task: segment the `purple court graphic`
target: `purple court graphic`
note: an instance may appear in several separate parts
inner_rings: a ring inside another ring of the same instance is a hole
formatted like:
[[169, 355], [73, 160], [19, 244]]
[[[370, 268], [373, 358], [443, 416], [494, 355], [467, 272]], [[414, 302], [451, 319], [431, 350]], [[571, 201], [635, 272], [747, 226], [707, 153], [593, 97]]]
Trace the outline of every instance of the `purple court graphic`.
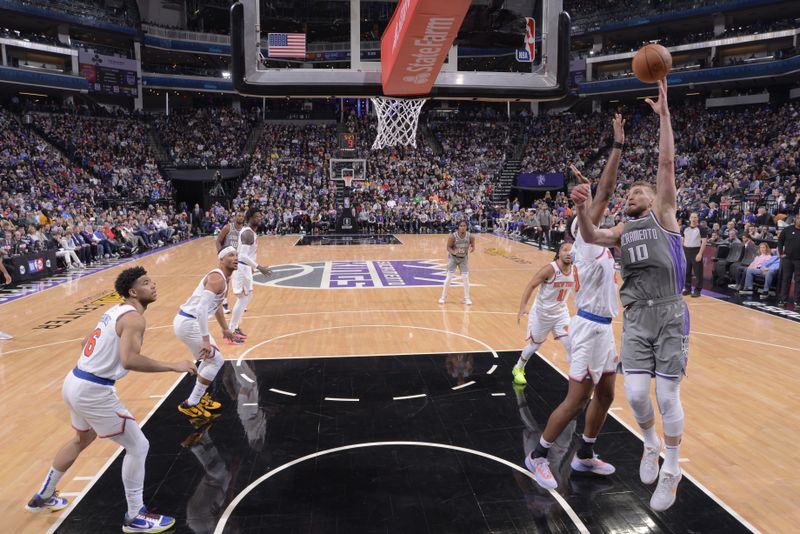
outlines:
[[[268, 278], [258, 274], [253, 281], [262, 285], [277, 287], [286, 287], [310, 289], [346, 289], [408, 287], [442, 287], [446, 276], [446, 264], [439, 260], [368, 260], [307, 262], [272, 266], [273, 275]], [[461, 285], [461, 277], [457, 276], [452, 280], [455, 285]]]

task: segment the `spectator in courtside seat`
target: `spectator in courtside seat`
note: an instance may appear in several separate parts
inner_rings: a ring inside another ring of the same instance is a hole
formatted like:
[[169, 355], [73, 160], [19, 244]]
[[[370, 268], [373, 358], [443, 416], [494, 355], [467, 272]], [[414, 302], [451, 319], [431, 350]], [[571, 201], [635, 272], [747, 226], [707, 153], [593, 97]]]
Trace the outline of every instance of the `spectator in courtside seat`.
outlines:
[[763, 242], [759, 244], [759, 254], [748, 267], [744, 273], [743, 288], [739, 292], [743, 294], [751, 294], [753, 291], [753, 279], [756, 274], [760, 274], [764, 276], [764, 284], [763, 288], [760, 292], [760, 298], [767, 299], [772, 281], [778, 270], [780, 265], [780, 257], [772, 255], [770, 247], [767, 243]]

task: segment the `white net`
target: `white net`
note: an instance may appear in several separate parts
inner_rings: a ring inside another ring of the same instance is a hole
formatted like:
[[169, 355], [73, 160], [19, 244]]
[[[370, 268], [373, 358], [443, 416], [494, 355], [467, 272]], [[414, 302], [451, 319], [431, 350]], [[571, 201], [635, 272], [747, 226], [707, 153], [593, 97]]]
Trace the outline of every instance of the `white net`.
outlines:
[[387, 97], [375, 97], [371, 100], [377, 112], [378, 118], [378, 129], [377, 136], [372, 146], [373, 149], [379, 149], [390, 146], [403, 145], [416, 147], [416, 133], [421, 110], [427, 99], [403, 99]]

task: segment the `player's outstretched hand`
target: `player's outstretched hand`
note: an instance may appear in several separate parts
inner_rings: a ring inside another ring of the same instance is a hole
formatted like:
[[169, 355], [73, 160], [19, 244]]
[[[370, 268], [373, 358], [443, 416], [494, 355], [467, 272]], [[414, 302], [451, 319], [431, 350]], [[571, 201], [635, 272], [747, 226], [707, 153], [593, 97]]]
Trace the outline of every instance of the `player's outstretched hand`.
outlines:
[[205, 360], [207, 358], [211, 355], [213, 350], [211, 345], [209, 341], [203, 341], [202, 346], [198, 354], [198, 358], [201, 360]]
[[223, 338], [228, 340], [235, 341], [236, 335], [232, 330], [228, 329], [224, 330], [223, 331]]
[[183, 360], [181, 361], [173, 363], [173, 371], [180, 373], [184, 373], [185, 372], [191, 375], [197, 375], [197, 368], [194, 362], [189, 360]]
[[658, 100], [654, 102], [653, 100], [649, 98], [645, 99], [645, 102], [650, 105], [654, 112], [660, 116], [665, 116], [669, 114], [669, 111], [667, 103], [667, 85], [666, 78], [658, 80]]
[[624, 144], [625, 136], [624, 132], [624, 128], [626, 121], [623, 119], [621, 114], [616, 113], [612, 121], [612, 125], [614, 134], [614, 141], [620, 143]]
[[265, 276], [271, 276], [272, 272], [268, 267], [259, 265], [257, 268], [260, 273]]
[[571, 195], [571, 199], [579, 210], [584, 207], [586, 202], [590, 199], [591, 195], [590, 184], [588, 179], [582, 175], [574, 165], [570, 165], [570, 169], [571, 171], [581, 183], [572, 188]]

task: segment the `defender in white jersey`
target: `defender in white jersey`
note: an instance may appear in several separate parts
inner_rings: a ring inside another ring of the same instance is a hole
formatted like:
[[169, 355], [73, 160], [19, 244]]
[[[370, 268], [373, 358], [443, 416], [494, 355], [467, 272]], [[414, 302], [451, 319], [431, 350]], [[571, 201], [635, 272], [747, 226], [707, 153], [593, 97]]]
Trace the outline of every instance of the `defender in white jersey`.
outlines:
[[234, 247], [226, 247], [218, 253], [219, 267], [206, 274], [201, 280], [189, 298], [180, 308], [173, 322], [173, 328], [176, 335], [189, 349], [195, 359], [203, 360], [198, 369], [196, 383], [190, 396], [177, 406], [179, 411], [191, 417], [211, 417], [209, 410], [219, 409], [221, 404], [210, 397], [207, 390], [224, 364], [224, 359], [214, 339], [209, 333], [208, 322], [211, 317], [215, 317], [222, 330], [224, 338], [228, 339], [237, 337], [227, 324], [221, 304], [227, 292], [228, 281], [238, 266], [238, 255]]
[[[240, 323], [245, 310], [253, 296], [253, 269], [258, 270], [261, 274], [268, 276], [272, 274], [268, 267], [259, 265], [257, 261], [257, 236], [256, 231], [262, 221], [262, 213], [256, 208], [249, 208], [245, 214], [245, 220], [246, 224], [239, 234], [238, 254], [239, 258], [239, 266], [232, 279], [233, 291], [237, 298], [237, 302], [234, 306], [231, 319], [231, 328], [239, 339], [246, 339], [247, 335], [240, 329]], [[235, 342], [233, 337], [229, 342]]]
[[[558, 485], [550, 469], [551, 448], [556, 439], [586, 407], [585, 425], [579, 445], [570, 463], [572, 470], [606, 476], [615, 473], [614, 466], [601, 460], [594, 451], [594, 445], [613, 399], [618, 359], [611, 322], [618, 312], [614, 257], [608, 249], [587, 243], [577, 231], [578, 221], [576, 216], [567, 225], [567, 237], [575, 241], [571, 252], [581, 276], [581, 283], [574, 300], [577, 311], [569, 324], [570, 344], [568, 348], [569, 373], [569, 386], [567, 396], [552, 413], [535, 449], [527, 455], [525, 462], [538, 484], [547, 489], [555, 489]], [[597, 188], [597, 198], [591, 206], [577, 206], [579, 217], [584, 217], [598, 225], [602, 219], [615, 185], [624, 139], [624, 121], [617, 113], [613, 120], [614, 142]], [[574, 166], [570, 166], [572, 173], [584, 184], [590, 183]]]
[[[40, 490], [35, 494], [26, 507], [31, 513], [46, 510], [55, 511], [67, 507], [67, 500], [59, 496], [55, 489], [60, 479], [81, 453], [97, 437], [110, 438], [126, 449], [122, 465], [122, 478], [128, 508], [123, 520], [122, 531], [128, 533], [156, 533], [171, 529], [176, 520], [168, 516], [148, 513], [143, 504], [143, 491], [146, 459], [149, 443], [133, 417], [118, 397], [114, 384], [129, 371], [195, 373], [197, 369], [192, 361], [167, 362], [154, 360], [140, 353], [146, 326], [143, 312], [157, 297], [155, 285], [142, 267], [133, 267], [123, 271], [116, 279], [115, 289], [126, 301], [107, 310], [83, 342], [81, 355], [75, 368], [67, 375], [62, 388], [62, 396], [70, 411], [71, 423], [77, 434], [59, 450]], [[87, 524], [87, 531], [94, 530]]]
[[574, 267], [571, 255], [572, 243], [563, 242], [559, 248], [553, 261], [539, 270], [533, 277], [523, 293], [517, 318], [517, 324], [526, 312], [527, 304], [534, 289], [539, 288], [533, 305], [530, 310], [526, 338], [529, 342], [523, 350], [517, 363], [512, 370], [514, 384], [526, 385], [525, 367], [530, 358], [545, 340], [548, 334], [552, 332], [554, 339], [561, 340], [568, 352], [569, 350], [569, 328], [570, 318], [566, 299], [579, 288], [578, 270]]
[[467, 305], [471, 305], [469, 279], [469, 253], [475, 251], [475, 239], [468, 230], [468, 226], [466, 221], [461, 221], [458, 225], [458, 229], [449, 236], [447, 241], [448, 259], [447, 273], [441, 297], [438, 302], [440, 304], [445, 304], [447, 297], [448, 288], [457, 267], [461, 273], [464, 290], [464, 296], [463, 303]]
[[[239, 239], [239, 235], [244, 226], [244, 214], [238, 211], [225, 226], [220, 231], [215, 240], [216, 253], [219, 253], [223, 248], [232, 247], [238, 250]], [[228, 299], [226, 295], [222, 305], [225, 314], [231, 313], [228, 307]]]

